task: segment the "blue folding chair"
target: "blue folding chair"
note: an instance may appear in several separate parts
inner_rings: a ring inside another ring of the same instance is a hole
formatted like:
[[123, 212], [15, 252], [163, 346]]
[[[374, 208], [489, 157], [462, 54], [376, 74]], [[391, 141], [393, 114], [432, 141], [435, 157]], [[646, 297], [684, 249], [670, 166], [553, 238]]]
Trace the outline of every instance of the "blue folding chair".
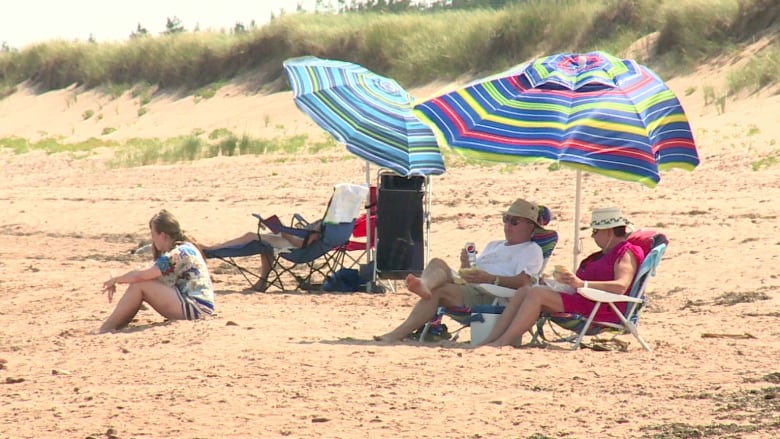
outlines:
[[[260, 274], [238, 263], [235, 258], [264, 254], [273, 255], [273, 259], [268, 277], [265, 281], [267, 286], [274, 286], [284, 291], [286, 287], [285, 279], [294, 278], [296, 288], [303, 290], [321, 290], [324, 281], [334, 270], [343, 265], [344, 253], [340, 250], [350, 239], [358, 214], [362, 210], [369, 188], [359, 185], [343, 183], [336, 185], [323, 218], [318, 228], [307, 227], [308, 222], [298, 214], [294, 215], [290, 226], [275, 226], [275, 231], [288, 233], [303, 238], [305, 244], [299, 248], [275, 248], [260, 238], [260, 231], [266, 227], [264, 218], [257, 214], [253, 214], [258, 220], [258, 239], [241, 246], [223, 247], [206, 251], [206, 258], [218, 258], [233, 266], [253, 285], [262, 279]], [[319, 234], [318, 239], [310, 239], [313, 233]]]

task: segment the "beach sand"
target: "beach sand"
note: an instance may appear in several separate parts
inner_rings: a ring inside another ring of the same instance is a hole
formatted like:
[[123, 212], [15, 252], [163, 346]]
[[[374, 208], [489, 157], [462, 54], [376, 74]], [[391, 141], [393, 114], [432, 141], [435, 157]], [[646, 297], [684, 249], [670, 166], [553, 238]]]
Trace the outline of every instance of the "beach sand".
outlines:
[[[336, 182], [366, 182], [364, 163], [339, 147], [313, 156], [277, 154], [211, 158], [182, 164], [110, 168], [111, 148], [85, 155], [1, 152], [0, 287], [5, 302], [0, 311], [0, 438], [245, 438], [266, 437], [487, 438], [502, 437], [609, 438], [700, 437], [707, 427], [712, 437], [777, 438], [780, 338], [779, 262], [780, 166], [771, 164], [780, 136], [780, 97], [769, 92], [727, 100], [725, 111], [704, 103], [703, 85], [721, 86], [726, 71], [713, 68], [669, 81], [689, 114], [702, 164], [692, 172], [667, 170], [656, 189], [587, 174], [583, 177], [582, 218], [574, 218], [575, 172], [566, 168], [551, 172], [545, 164], [518, 166], [467, 164], [446, 150], [447, 173], [433, 179], [429, 254], [455, 263], [464, 241], [476, 241], [478, 248], [501, 235], [500, 212], [518, 196], [550, 206], [561, 238], [548, 266], [571, 265], [575, 226], [586, 225], [590, 208], [617, 205], [637, 225], [664, 231], [671, 243], [648, 289], [649, 303], [638, 328], [653, 350], [647, 353], [628, 335], [628, 351], [566, 350], [566, 346], [542, 348], [469, 348], [467, 329], [457, 342], [378, 344], [371, 337], [389, 331], [405, 318], [417, 298], [402, 287], [386, 294], [281, 292], [252, 293], [241, 275], [217, 260], [208, 261], [215, 281], [218, 316], [209, 320], [167, 322], [152, 310], [142, 310], [128, 330], [106, 335], [90, 335], [113, 309], [99, 289], [108, 277], [150, 262], [129, 252], [148, 237], [148, 219], [163, 207], [172, 211], [194, 237], [207, 244], [256, 229], [251, 213], [277, 214], [284, 220], [299, 212], [309, 218], [320, 216]], [[117, 99], [73, 88], [36, 95], [26, 87], [0, 102], [0, 137], [83, 139], [165, 138], [221, 128], [266, 139], [306, 133], [312, 140], [325, 136], [293, 103], [290, 94], [254, 95], [237, 84], [222, 88], [216, 97], [198, 102], [192, 96], [155, 98], [139, 118], [139, 103], [128, 93]], [[595, 243], [585, 236], [584, 253], [596, 251]], [[412, 92], [422, 98], [440, 84]]]

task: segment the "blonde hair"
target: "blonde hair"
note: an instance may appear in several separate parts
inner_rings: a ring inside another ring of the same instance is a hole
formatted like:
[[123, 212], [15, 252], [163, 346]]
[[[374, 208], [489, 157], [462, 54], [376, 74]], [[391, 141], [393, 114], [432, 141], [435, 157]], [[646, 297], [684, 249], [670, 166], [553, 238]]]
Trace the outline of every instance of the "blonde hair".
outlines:
[[[204, 260], [206, 259], [205, 255], [201, 247], [195, 239], [189, 236], [182, 230], [179, 222], [173, 214], [166, 209], [162, 209], [150, 219], [149, 224], [150, 229], [160, 233], [164, 233], [172, 239], [174, 246], [184, 242], [188, 242], [192, 244], [197, 248]], [[153, 257], [155, 261], [162, 253], [160, 250], [153, 246]]]

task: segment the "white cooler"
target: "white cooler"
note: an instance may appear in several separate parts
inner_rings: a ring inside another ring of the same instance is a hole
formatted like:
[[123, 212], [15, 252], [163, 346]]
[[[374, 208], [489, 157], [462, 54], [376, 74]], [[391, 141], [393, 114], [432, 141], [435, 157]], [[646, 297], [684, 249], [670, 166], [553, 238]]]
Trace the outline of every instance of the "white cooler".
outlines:
[[470, 344], [474, 346], [479, 344], [489, 336], [498, 318], [505, 308], [504, 306], [490, 305], [480, 305], [472, 308], [472, 312], [470, 322], [471, 339]]

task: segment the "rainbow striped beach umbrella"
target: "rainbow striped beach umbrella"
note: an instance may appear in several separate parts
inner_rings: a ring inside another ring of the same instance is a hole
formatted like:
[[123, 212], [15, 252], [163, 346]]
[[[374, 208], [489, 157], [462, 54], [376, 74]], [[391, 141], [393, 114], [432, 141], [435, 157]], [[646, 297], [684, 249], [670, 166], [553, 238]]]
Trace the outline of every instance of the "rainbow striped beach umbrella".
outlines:
[[577, 170], [577, 193], [575, 218], [579, 218], [581, 172], [589, 172], [629, 181], [636, 181], [653, 188], [660, 180], [659, 169], [676, 168], [691, 170], [697, 166], [699, 161], [692, 132], [680, 102], [674, 94], [654, 72], [632, 60], [621, 59], [604, 52], [591, 52], [586, 54], [563, 53], [540, 58], [517, 66], [505, 72], [476, 81], [458, 89], [422, 102], [414, 107], [415, 114], [434, 128], [440, 143], [467, 157], [498, 162], [527, 162], [543, 160], [553, 161]]
[[444, 162], [433, 131], [413, 115], [412, 108], [415, 99], [393, 80], [374, 73], [359, 65], [347, 62], [307, 56], [285, 60], [283, 64], [292, 88], [296, 105], [319, 125], [347, 147], [348, 151], [378, 166], [390, 169], [402, 176], [417, 175], [439, 175], [445, 171]]

